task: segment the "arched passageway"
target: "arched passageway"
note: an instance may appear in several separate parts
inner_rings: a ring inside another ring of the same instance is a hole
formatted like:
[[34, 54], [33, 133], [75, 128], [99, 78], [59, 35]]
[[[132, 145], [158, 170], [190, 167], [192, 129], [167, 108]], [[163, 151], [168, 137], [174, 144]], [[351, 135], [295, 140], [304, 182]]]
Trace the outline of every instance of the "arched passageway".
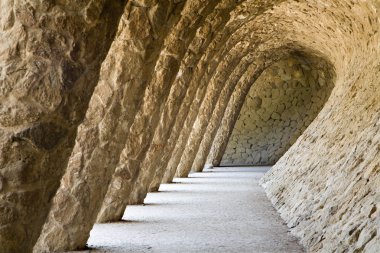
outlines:
[[281, 60], [266, 69], [252, 86], [246, 97], [238, 118], [236, 122], [220, 165], [274, 165], [280, 158], [294, 143], [315, 118], [323, 107], [330, 95], [334, 85], [334, 75], [331, 64], [326, 63], [322, 58], [310, 58], [300, 55], [294, 55]]
[[[0, 252], [63, 252], [84, 248], [95, 223], [120, 221], [128, 205], [144, 202], [149, 191], [157, 191], [162, 183], [171, 183], [174, 177], [187, 178], [191, 170], [201, 172], [206, 164], [219, 165], [225, 154], [225, 162], [234, 156], [239, 148], [250, 155], [251, 162], [278, 161], [261, 181], [267, 195], [301, 244], [310, 252], [378, 252], [380, 248], [378, 224], [380, 214], [379, 199], [380, 172], [379, 168], [380, 56], [380, 5], [378, 0], [278, 0], [268, 1], [246, 0], [101, 0], [63, 1], [31, 0], [25, 1], [1, 0], [0, 8]], [[263, 122], [282, 127], [280, 120], [285, 119], [285, 131], [272, 128], [262, 146], [258, 139], [243, 143], [244, 136], [236, 134], [242, 124], [237, 120], [247, 97], [253, 88], [255, 106], [262, 106], [264, 121], [254, 121], [264, 130], [255, 136], [265, 135]], [[270, 111], [274, 102], [260, 92], [268, 93], [272, 98], [285, 91], [266, 84], [261, 89], [260, 78], [288, 80], [288, 70], [294, 74], [290, 76], [294, 82], [286, 90], [298, 98], [281, 113]], [[299, 110], [305, 102], [301, 95], [307, 90], [314, 101], [309, 110]], [[275, 70], [273, 66], [284, 64], [281, 59], [297, 57], [296, 64]], [[298, 82], [311, 88], [298, 88]], [[286, 120], [287, 116], [294, 117], [293, 123]], [[275, 75], [268, 78], [266, 71]]]

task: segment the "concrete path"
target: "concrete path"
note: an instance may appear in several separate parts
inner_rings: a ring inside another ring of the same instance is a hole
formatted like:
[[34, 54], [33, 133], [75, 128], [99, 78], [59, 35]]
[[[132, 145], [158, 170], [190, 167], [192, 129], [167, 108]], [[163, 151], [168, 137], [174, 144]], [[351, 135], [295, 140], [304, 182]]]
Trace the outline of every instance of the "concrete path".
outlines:
[[176, 179], [174, 184], [161, 185], [160, 192], [148, 194], [145, 206], [129, 206], [124, 216], [125, 221], [118, 223], [96, 225], [91, 233], [89, 241], [89, 247], [96, 248], [90, 252], [105, 252], [120, 253], [131, 252], [135, 253], [142, 252], [184, 252], [219, 252], [286, 253], [303, 252], [302, 247], [298, 245], [296, 239], [289, 235], [287, 228], [272, 206], [258, 182], [268, 168], [264, 167], [249, 168], [244, 167], [240, 168], [218, 168], [200, 173], [195, 173], [185, 179]]

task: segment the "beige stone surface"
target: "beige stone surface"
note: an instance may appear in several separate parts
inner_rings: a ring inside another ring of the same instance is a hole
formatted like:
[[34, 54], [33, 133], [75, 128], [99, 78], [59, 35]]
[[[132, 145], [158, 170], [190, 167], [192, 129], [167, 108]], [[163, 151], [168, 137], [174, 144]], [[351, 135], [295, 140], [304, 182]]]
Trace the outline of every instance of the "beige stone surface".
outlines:
[[333, 87], [334, 81], [329, 72], [329, 66], [319, 59], [306, 59], [301, 56], [294, 56], [278, 62], [266, 69], [252, 87], [246, 98], [224, 154], [221, 165], [273, 165], [291, 146], [315, 118], [326, 102]]
[[[379, 5], [373, 2], [340, 3], [327, 11], [307, 16], [308, 24], [316, 24], [317, 20], [323, 20], [325, 29], [311, 25], [305, 26], [304, 32], [313, 36], [315, 47], [327, 54], [334, 64], [336, 75], [335, 89], [322, 111], [305, 132], [280, 160], [262, 182], [272, 202], [287, 222], [293, 234], [299, 237], [302, 243], [311, 252], [378, 252], [380, 248], [379, 231], [379, 194], [380, 176], [378, 168], [378, 128], [380, 64], [379, 59]], [[293, 11], [291, 17], [297, 26], [303, 25], [302, 20], [306, 19], [305, 12]], [[338, 27], [341, 32], [332, 34], [327, 27]], [[301, 6], [294, 5], [293, 10]]]
[[207, 127], [208, 120], [211, 116], [217, 102], [218, 96], [222, 91], [226, 83], [225, 80], [226, 76], [230, 76], [235, 68], [237, 69], [241, 68], [240, 63], [243, 56], [247, 51], [249, 44], [242, 42], [244, 43], [239, 43], [231, 49], [231, 51], [224, 61], [220, 64], [218, 66], [215, 74], [209, 83], [209, 86], [206, 92], [205, 97], [199, 109], [198, 115], [194, 123], [186, 145], [177, 168], [176, 177], [187, 177], [191, 169], [191, 166], [196, 154], [196, 150], [197, 150]]
[[138, 178], [130, 199], [130, 203], [142, 203], [148, 191], [157, 191], [161, 181], [165, 169], [164, 164], [174, 147], [175, 133], [180, 124], [174, 125], [176, 121], [181, 123], [181, 118], [186, 117], [189, 107], [189, 103], [193, 98], [200, 82], [197, 79], [193, 69], [200, 63], [201, 58], [210, 44], [215, 42], [216, 38], [211, 37], [210, 31], [216, 31], [224, 29], [229, 17], [229, 12], [235, 8], [237, 3], [235, 1], [225, 0], [216, 5], [214, 12], [209, 15], [202, 26], [198, 30], [193, 40], [189, 46], [190, 50], [188, 50], [181, 64], [180, 69], [173, 84], [167, 101], [164, 108], [152, 142], [145, 158], [141, 166], [142, 170]]
[[[103, 222], [108, 221], [116, 221], [120, 220], [129, 201], [129, 197], [133, 186], [140, 173], [140, 166], [144, 159], [149, 149], [149, 145], [154, 137], [154, 131], [159, 121], [162, 108], [161, 104], [164, 104], [169, 94], [171, 86], [176, 76], [180, 66], [181, 60], [183, 58], [192, 39], [195, 35], [198, 25], [213, 9], [217, 2], [206, 4], [202, 1], [190, 1], [185, 5], [181, 14], [181, 18], [166, 38], [161, 52], [156, 64], [152, 79], [145, 91], [141, 107], [135, 118], [133, 123], [130, 129], [130, 133], [126, 141], [125, 147], [120, 157], [119, 164], [112, 179], [105, 201], [106, 204], [99, 215], [98, 220]], [[189, 20], [192, 20], [192, 25], [189, 25]], [[195, 8], [199, 12], [194, 12]]]
[[120, 220], [128, 203], [142, 203], [148, 190], [157, 190], [161, 182], [171, 182], [175, 174], [187, 178], [191, 169], [201, 171], [206, 163], [217, 165], [225, 163], [273, 163], [283, 156], [261, 182], [269, 197], [292, 231], [310, 252], [380, 252], [379, 225], [379, 142], [380, 24], [380, 4], [378, 0], [261, 0], [132, 0], [128, 1], [92, 0], [77, 1], [69, 0], [48, 1], [44, 0], [5, 0], [0, 2], [0, 252], [30, 252], [38, 237], [34, 252], [52, 252], [84, 248], [90, 231], [95, 221]]
[[25, 1], [3, 0], [0, 4], [0, 152], [0, 251], [5, 253], [12, 252], [30, 252], [39, 235], [51, 204], [51, 200], [58, 187], [73, 147], [77, 128], [84, 117], [93, 90], [98, 80], [100, 65], [104, 58], [114, 37], [123, 6], [123, 1], [39, 1], [35, 0]]
[[[265, 17], [260, 16], [265, 10], [259, 3], [250, 1], [243, 4], [231, 13], [231, 19], [227, 24], [225, 30], [229, 32], [222, 33], [225, 38], [222, 37], [218, 40], [219, 46], [216, 50], [221, 51], [214, 54], [220, 58], [212, 58], [215, 49], [211, 46], [211, 55], [207, 50], [204, 58], [210, 57], [207, 65], [201, 65], [205, 72], [200, 74], [196, 73], [194, 75], [201, 83], [200, 87], [196, 92], [195, 98], [190, 103], [191, 105], [184, 103], [186, 107], [191, 106], [185, 118], [177, 120], [178, 124], [178, 127], [174, 126], [172, 136], [176, 141], [173, 151], [169, 152], [171, 156], [170, 157], [165, 164], [167, 164], [165, 172], [162, 181], [165, 183], [171, 182], [177, 170], [178, 165], [180, 161], [189, 137], [191, 133], [201, 105], [208, 87], [208, 82], [212, 77], [220, 63], [219, 59], [223, 59], [230, 49], [246, 36], [251, 36], [250, 30], [266, 29], [263, 27], [258, 27], [254, 24], [261, 23], [255, 19], [258, 18], [265, 19]], [[263, 37], [267, 35], [263, 32], [259, 32], [262, 38], [250, 39], [260, 41], [260, 40], [265, 41]], [[251, 16], [243, 16], [247, 13], [251, 13]], [[188, 167], [184, 167], [188, 173], [189, 169]], [[240, 52], [236, 50], [231, 52], [240, 53]], [[156, 182], [159, 182], [159, 178], [156, 178]], [[232, 53], [230, 57], [235, 57]], [[192, 150], [192, 152], [196, 152], [196, 150]]]
[[[107, 190], [111, 178], [128, 134], [127, 130], [131, 125], [139, 105], [145, 88], [145, 84], [149, 79], [149, 73], [153, 73], [155, 60], [158, 56], [160, 47], [159, 41], [164, 39], [157, 34], [169, 27], [150, 27], [150, 20], [155, 20], [159, 17], [164, 16], [167, 9], [160, 9], [158, 3], [151, 3], [143, 7], [137, 7], [129, 2], [119, 25], [119, 30], [116, 38], [105, 61], [102, 66], [100, 80], [93, 95], [85, 120], [78, 129], [78, 137], [65, 175], [63, 179], [48, 220], [45, 225], [38, 243], [35, 247], [35, 252], [71, 250], [84, 247], [96, 218]], [[100, 178], [104, 183], [99, 185]], [[78, 175], [86, 175], [85, 179]], [[71, 217], [67, 217], [67, 213], [71, 213]], [[94, 196], [88, 200], [87, 196]], [[140, 29], [135, 25], [140, 24]]]

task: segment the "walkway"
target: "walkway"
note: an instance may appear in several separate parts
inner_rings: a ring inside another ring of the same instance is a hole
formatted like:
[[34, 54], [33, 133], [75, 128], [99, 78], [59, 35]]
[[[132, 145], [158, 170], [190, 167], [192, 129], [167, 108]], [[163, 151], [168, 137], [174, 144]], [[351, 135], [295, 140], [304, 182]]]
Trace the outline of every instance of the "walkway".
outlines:
[[89, 240], [89, 247], [98, 249], [90, 252], [134, 253], [143, 252], [163, 252], [167, 253], [178, 252], [208, 252], [222, 252], [283, 253], [304, 252], [293, 237], [287, 232], [287, 228], [266, 197], [258, 182], [268, 168], [263, 167], [255, 168], [220, 168], [190, 175], [190, 178], [182, 179], [176, 179], [174, 184], [161, 185], [160, 192], [148, 194], [145, 206], [129, 206], [124, 217], [125, 221], [119, 223], [105, 224], [99, 224], [94, 227]]

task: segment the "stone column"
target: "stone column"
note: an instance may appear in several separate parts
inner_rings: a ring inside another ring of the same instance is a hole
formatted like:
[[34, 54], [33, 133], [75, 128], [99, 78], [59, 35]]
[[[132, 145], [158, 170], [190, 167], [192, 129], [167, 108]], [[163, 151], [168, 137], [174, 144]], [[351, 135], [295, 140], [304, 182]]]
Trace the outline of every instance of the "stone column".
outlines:
[[[183, 129], [191, 125], [190, 118], [187, 117], [192, 108], [200, 108], [193, 104], [201, 104], [201, 99], [204, 95], [206, 90], [208, 80], [210, 79], [213, 72], [210, 68], [207, 67], [212, 59], [215, 59], [215, 53], [219, 51], [229, 37], [216, 36], [204, 54], [193, 74], [192, 77], [191, 83], [179, 110], [177, 117], [171, 132], [163, 153], [156, 170], [158, 172], [153, 180], [156, 187], [158, 187], [163, 177], [171, 157], [174, 157], [175, 148], [177, 143], [179, 143], [178, 139]], [[144, 197], [143, 195], [137, 196], [133, 194], [132, 199], [140, 199]], [[133, 193], [138, 194], [138, 191]], [[173, 175], [174, 176], [175, 171], [174, 169]], [[214, 70], [217, 67], [213, 67]]]
[[179, 69], [180, 63], [186, 52], [187, 48], [195, 34], [196, 30], [203, 21], [206, 16], [213, 10], [218, 1], [211, 2], [207, 5], [203, 1], [196, 0], [188, 2], [181, 14], [181, 19], [170, 34], [165, 40], [165, 44], [156, 65], [154, 76], [151, 81], [145, 92], [141, 107], [134, 120], [124, 149], [120, 158], [119, 164], [112, 179], [112, 181], [106, 196], [105, 203], [98, 216], [98, 220], [102, 222], [120, 220], [128, 203], [129, 196], [132, 190], [133, 183], [138, 177], [140, 166], [147, 153], [150, 144], [153, 138], [154, 131], [159, 121], [159, 117], [163, 107], [160, 105], [164, 104], [169, 94], [171, 86]]
[[79, 129], [75, 147], [66, 173], [64, 177], [48, 219], [38, 243], [35, 248], [35, 252], [66, 251], [73, 250], [84, 247], [102, 204], [115, 168], [129, 132], [127, 131], [131, 125], [139, 107], [146, 85], [153, 73], [156, 60], [159, 55], [164, 37], [173, 20], [163, 18], [169, 13], [178, 14], [173, 6], [168, 8], [170, 1], [163, 0], [149, 3], [150, 5], [136, 5], [132, 2], [128, 3], [119, 26], [118, 34], [102, 67], [100, 82], [97, 86], [84, 122]]
[[249, 57], [245, 57], [240, 67], [236, 68], [234, 72], [231, 75], [225, 87], [222, 91], [212, 115], [210, 121], [204, 134], [196, 156], [193, 163], [192, 167], [193, 171], [197, 172], [201, 172], [204, 166], [215, 135], [220, 126], [220, 124], [231, 96], [236, 87], [240, 87], [242, 85], [239, 83], [246, 81], [247, 75], [255, 75], [256, 68], [253, 70], [246, 71], [248, 67], [251, 63], [252, 59], [249, 59]]
[[[174, 150], [172, 151], [170, 159], [168, 162], [165, 174], [163, 180], [164, 184], [165, 183], [171, 182], [174, 176], [176, 171], [182, 155], [187, 143], [188, 138], [192, 130], [192, 128], [197, 117], [200, 108], [209, 86], [211, 80], [215, 74], [221, 60], [228, 56], [229, 50], [233, 47], [234, 43], [233, 42], [225, 48], [218, 52], [217, 56], [210, 60], [207, 67], [208, 70], [205, 74], [201, 79], [202, 83], [199, 87], [196, 93], [195, 99], [190, 103], [191, 105], [186, 118], [185, 122], [181, 124], [180, 129]], [[235, 65], [239, 61], [235, 59]]]
[[[241, 13], [237, 11], [228, 23], [224, 32], [219, 36], [223, 37], [217, 42], [211, 44], [213, 45], [221, 43], [216, 49], [211, 48], [210, 53], [205, 52], [205, 59], [210, 58], [202, 63], [199, 68], [204, 69], [199, 82], [202, 82], [199, 87], [195, 99], [191, 100], [187, 103], [185, 108], [180, 110], [189, 110], [189, 112], [184, 119], [180, 118], [184, 115], [180, 111], [179, 116], [173, 128], [172, 133], [168, 142], [171, 145], [166, 153], [164, 152], [163, 158], [159, 169], [160, 173], [156, 175], [151, 188], [156, 187], [162, 181], [164, 183], [170, 183], [174, 176], [183, 150], [198, 112], [200, 105], [203, 100], [207, 87], [207, 85], [219, 62], [223, 59], [230, 48], [238, 42], [244, 39], [244, 36], [252, 37], [254, 33], [251, 32], [259, 29], [257, 26], [257, 19], [265, 18], [262, 14], [265, 10], [256, 5], [253, 4], [248, 11], [247, 6], [242, 6]], [[260, 37], [254, 38], [247, 38], [247, 40], [258, 41], [264, 41], [265, 34], [260, 31]], [[245, 14], [247, 11], [253, 15], [251, 18], [241, 19], [241, 16]], [[190, 110], [186, 108], [190, 106]]]
[[[192, 100], [200, 83], [194, 75], [200, 72], [195, 70], [200, 61], [212, 42], [215, 42], [218, 38], [213, 34], [224, 29], [226, 23], [229, 19], [229, 12], [236, 7], [237, 2], [228, 0], [222, 0], [218, 5], [213, 13], [209, 15], [197, 33], [195, 38], [189, 46], [190, 48], [182, 62], [182, 64], [176, 79], [172, 87], [168, 100], [165, 105], [162, 115], [154, 136], [152, 143], [141, 167], [142, 169], [130, 198], [130, 203], [142, 203], [148, 191], [152, 191], [149, 187], [153, 179], [162, 166], [160, 165], [163, 157], [170, 153], [168, 139], [169, 141], [176, 120], [186, 115], [188, 110], [180, 112], [182, 102], [188, 99]], [[157, 190], [161, 181], [162, 175], [159, 180], [156, 180], [158, 184], [153, 190]], [[185, 115], [179, 115], [181, 112]], [[193, 94], [190, 99], [190, 94]]]
[[[277, 59], [281, 58], [282, 55], [285, 55], [286, 50], [278, 50], [275, 58], [270, 59], [270, 62], [263, 59], [258, 60], [248, 68], [244, 82], [239, 82], [232, 95], [229, 101], [222, 120], [214, 138], [207, 157], [206, 156], [207, 163], [212, 164], [212, 166], [219, 166], [224, 153], [236, 122], [238, 118], [246, 97], [252, 85], [265, 68]], [[256, 65], [261, 67], [258, 69]], [[203, 161], [205, 159], [203, 156]]]
[[205, 97], [199, 110], [197, 118], [193, 125], [192, 130], [188, 138], [187, 144], [184, 150], [177, 168], [176, 176], [181, 177], [187, 177], [199, 146], [208, 123], [220, 94], [225, 85], [225, 78], [229, 76], [235, 68], [239, 67], [239, 63], [241, 59], [247, 52], [247, 48], [249, 47], [249, 43], [243, 41], [238, 43], [230, 52], [228, 56], [220, 63], [215, 74], [209, 84]]
[[0, 70], [0, 169], [0, 252], [30, 252], [39, 235], [51, 204], [51, 199], [58, 187], [73, 147], [77, 128], [84, 117], [93, 90], [98, 80], [100, 65], [106, 54], [113, 39], [124, 5], [124, 1], [72, 1], [68, 4], [55, 3], [51, 1], [30, 0], [25, 1], [2, 0], [0, 4]]

